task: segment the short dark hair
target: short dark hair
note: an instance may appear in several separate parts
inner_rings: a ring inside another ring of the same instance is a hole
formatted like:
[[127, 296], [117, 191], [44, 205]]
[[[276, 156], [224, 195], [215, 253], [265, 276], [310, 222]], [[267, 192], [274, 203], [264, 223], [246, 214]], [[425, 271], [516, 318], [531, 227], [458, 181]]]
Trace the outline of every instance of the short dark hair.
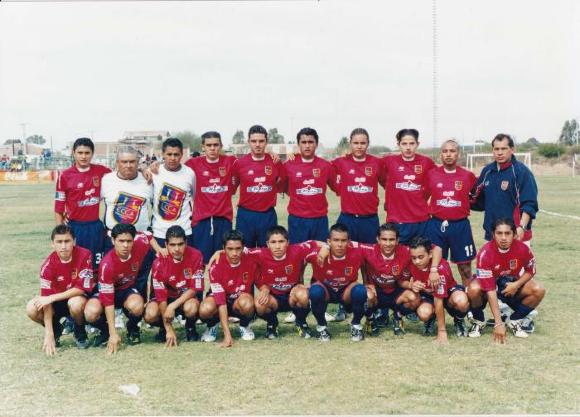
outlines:
[[226, 244], [229, 241], [239, 241], [243, 243], [243, 233], [235, 229], [224, 233], [222, 240], [222, 244], [224, 248]]
[[493, 147], [495, 142], [498, 141], [502, 141], [506, 139], [508, 140], [508, 145], [510, 148], [514, 148], [515, 144], [513, 139], [510, 135], [502, 133], [498, 133], [494, 138], [491, 143], [492, 147]]
[[384, 232], [391, 231], [396, 233], [396, 238], [398, 239], [400, 235], [399, 229], [396, 223], [391, 222], [387, 222], [387, 223], [382, 224], [377, 231], [377, 238], [380, 237], [381, 233]]
[[408, 136], [412, 136], [418, 143], [419, 141], [419, 134], [418, 130], [414, 129], [401, 129], [401, 130], [397, 132], [396, 137], [398, 145], [401, 141], [403, 137]]
[[427, 252], [430, 252], [432, 249], [432, 241], [428, 238], [421, 236], [416, 236], [411, 239], [411, 240], [409, 244], [409, 248], [412, 249], [416, 249], [420, 247], [424, 247]]
[[266, 139], [268, 139], [268, 133], [266, 129], [263, 126], [259, 125], [254, 125], [250, 127], [248, 133], [248, 141], [252, 134], [261, 134], [265, 135]]
[[183, 144], [180, 139], [171, 137], [165, 140], [162, 144], [162, 152], [165, 152], [166, 148], [169, 147], [175, 147], [179, 148], [182, 153], [183, 151]]
[[136, 230], [134, 226], [130, 224], [118, 223], [112, 228], [111, 233], [111, 238], [116, 239], [119, 235], [127, 233], [131, 235], [134, 239], [136, 235]]
[[222, 146], [222, 141], [220, 133], [216, 131], [208, 131], [204, 133], [203, 133], [201, 137], [201, 142], [204, 146], [206, 139], [210, 139], [215, 138], [219, 139], [220, 146], [221, 144]]
[[287, 240], [288, 240], [288, 231], [284, 227], [280, 225], [276, 225], [269, 228], [266, 233], [266, 241], [268, 241], [272, 235], [276, 234], [280, 234], [281, 235]]
[[347, 226], [341, 223], [336, 223], [330, 227], [329, 233], [329, 237], [332, 232], [346, 233], [348, 237], [349, 235], [349, 230]]
[[498, 227], [504, 225], [505, 225], [509, 226], [513, 233], [516, 234], [517, 233], [517, 229], [515, 223], [512, 219], [504, 217], [498, 219], [493, 223], [492, 227], [492, 231], [495, 232]]
[[177, 225], [172, 225], [174, 226], [169, 227], [166, 232], [166, 242], [167, 242], [172, 238], [181, 238], [185, 241], [187, 240], [186, 235], [184, 230], [181, 226]]
[[301, 136], [313, 136], [315, 139], [317, 145], [319, 142], [319, 137], [317, 132], [315, 129], [308, 127], [304, 127], [306, 128], [303, 128], [298, 132], [296, 138], [299, 145]]
[[73, 230], [69, 225], [63, 224], [61, 224], [54, 227], [51, 233], [51, 241], [53, 241], [56, 235], [70, 234], [74, 240], [74, 238], [75, 238]]
[[73, 152], [80, 146], [85, 146], [90, 148], [92, 153], [94, 153], [94, 144], [92, 140], [89, 138], [83, 137], [75, 140], [73, 144]]
[[351, 142], [353, 138], [353, 136], [358, 135], [365, 135], [367, 139], [367, 142], [371, 143], [370, 142], [370, 138], [369, 134], [367, 130], [363, 128], [354, 128], [350, 134], [349, 139]]

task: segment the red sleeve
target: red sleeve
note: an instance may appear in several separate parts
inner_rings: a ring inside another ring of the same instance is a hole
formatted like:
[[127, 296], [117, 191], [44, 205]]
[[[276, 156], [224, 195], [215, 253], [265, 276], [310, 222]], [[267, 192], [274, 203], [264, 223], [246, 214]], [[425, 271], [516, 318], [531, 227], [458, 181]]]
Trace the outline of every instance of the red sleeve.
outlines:
[[232, 195], [235, 194], [240, 184], [239, 173], [239, 160], [235, 159], [233, 162], [231, 170], [231, 179], [232, 191]]
[[337, 174], [335, 165], [331, 162], [329, 162], [329, 171], [327, 183], [330, 189], [338, 195], [338, 189], [336, 183], [336, 176]]
[[99, 267], [99, 299], [105, 307], [114, 305], [114, 297], [115, 293], [113, 277], [113, 270], [111, 265], [106, 261], [102, 261]]
[[52, 283], [54, 275], [50, 262], [50, 257], [45, 261], [41, 267], [40, 274], [40, 282], [41, 296], [48, 296], [53, 294]]
[[164, 278], [163, 273], [162, 262], [161, 258], [156, 258], [152, 266], [152, 282], [154, 290], [156, 301], [159, 303], [167, 301], [168, 295], [167, 290], [164, 283]]
[[78, 275], [75, 280], [74, 287], [83, 290], [87, 296], [91, 294], [95, 286], [95, 281], [93, 272], [92, 255], [88, 250], [86, 251], [82, 251], [82, 259], [79, 263], [80, 267]]
[[62, 171], [58, 171], [58, 177], [56, 183], [56, 190], [54, 208], [54, 212], [61, 214], [65, 213], [65, 209], [66, 193], [64, 187], [64, 182], [62, 179]]
[[[226, 297], [225, 292], [221, 283], [219, 265], [214, 263], [210, 268], [209, 271], [210, 284], [211, 292], [218, 306], [226, 304]], [[220, 262], [227, 262], [225, 259], [221, 259]]]
[[441, 279], [439, 285], [433, 294], [435, 297], [443, 299], [447, 298], [448, 290], [450, 288], [453, 286], [454, 280], [451, 270], [448, 263], [444, 263], [439, 266], [439, 272]]
[[534, 255], [531, 250], [528, 246], [524, 244], [526, 253], [524, 259], [525, 259], [525, 263], [523, 267], [525, 271], [525, 272], [529, 273], [532, 277], [536, 274], [536, 260]]
[[341, 195], [340, 194], [340, 170], [338, 164], [338, 158], [331, 162], [332, 174], [330, 179], [331, 183], [329, 185], [331, 189], [333, 189], [337, 196]]
[[482, 291], [491, 291], [495, 289], [496, 285], [495, 279], [493, 273], [493, 261], [492, 256], [488, 249], [482, 248], [482, 250], [478, 253], [477, 258], [477, 264], [476, 279], [479, 280]]

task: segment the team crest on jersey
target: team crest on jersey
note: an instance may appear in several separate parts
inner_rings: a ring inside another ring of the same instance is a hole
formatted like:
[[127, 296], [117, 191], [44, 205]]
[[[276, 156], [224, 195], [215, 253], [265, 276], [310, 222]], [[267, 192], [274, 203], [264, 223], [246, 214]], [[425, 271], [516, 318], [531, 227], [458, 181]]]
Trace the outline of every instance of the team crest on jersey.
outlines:
[[78, 277], [77, 276], [78, 272], [76, 268], [72, 270], [71, 275], [71, 279], [74, 280]]
[[186, 279], [190, 279], [192, 276], [193, 275], [192, 270], [191, 268], [187, 268], [183, 270], [183, 274]]
[[285, 268], [285, 273], [288, 275], [292, 273], [293, 271], [293, 266], [291, 265], [286, 265]]
[[400, 269], [399, 265], [393, 265], [391, 269], [392, 270], [392, 274], [394, 275], [398, 275], [400, 271]]
[[266, 175], [268, 175], [268, 176], [272, 175], [272, 166], [268, 165], [266, 165], [264, 170]]
[[503, 191], [506, 191], [508, 189], [509, 185], [509, 181], [505, 180], [507, 181], [502, 181], [500, 186]]
[[414, 170], [415, 174], [421, 174], [423, 172], [423, 168], [422, 165], [414, 165]]
[[99, 187], [100, 182], [100, 178], [98, 176], [94, 176], [92, 179], [92, 182], [95, 187]]
[[219, 170], [219, 174], [221, 177], [225, 177], [226, 173], [226, 168], [224, 167], [219, 167], [218, 172]]
[[517, 259], [511, 259], [509, 262], [509, 266], [511, 270], [513, 270], [517, 268]]
[[348, 266], [350, 267], [345, 267], [344, 272], [345, 275], [351, 275], [353, 272], [353, 267], [352, 267]]
[[183, 205], [186, 196], [186, 192], [175, 186], [165, 183], [164, 183], [159, 197], [158, 211], [162, 219], [169, 221], [173, 221], [179, 218]]
[[131, 271], [133, 272], [137, 272], [138, 270], [139, 264], [136, 262], [131, 264]]
[[142, 208], [146, 200], [144, 198], [126, 193], [120, 192], [113, 209], [113, 217], [118, 223], [131, 224], [135, 224], [139, 217]]
[[365, 175], [370, 177], [371, 176], [373, 175], [373, 168], [371, 167], [365, 167]]
[[454, 185], [455, 190], [460, 191], [462, 190], [463, 186], [463, 182], [461, 181], [456, 181], [455, 180]]
[[321, 172], [320, 169], [316, 168], [315, 167], [312, 171], [313, 176], [316, 178], [320, 177]]
[[243, 282], [246, 282], [247, 281], [249, 277], [249, 273], [247, 272], [243, 272], [242, 277]]

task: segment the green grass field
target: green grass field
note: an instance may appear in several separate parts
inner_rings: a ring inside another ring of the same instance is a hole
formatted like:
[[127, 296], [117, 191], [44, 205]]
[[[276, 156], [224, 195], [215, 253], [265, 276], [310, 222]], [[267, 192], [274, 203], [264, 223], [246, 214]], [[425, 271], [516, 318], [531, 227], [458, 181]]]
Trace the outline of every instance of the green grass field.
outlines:
[[[450, 345], [441, 347], [419, 334], [420, 326], [408, 323], [406, 336], [396, 339], [390, 330], [357, 344], [350, 341], [347, 322], [331, 324], [332, 343], [322, 345], [315, 340], [300, 340], [291, 326], [281, 325], [281, 339], [273, 341], [263, 339], [264, 325], [260, 320], [253, 325], [258, 339], [252, 342], [240, 342], [235, 328], [235, 346], [228, 350], [218, 348], [217, 344], [183, 343], [176, 349], [169, 350], [153, 342], [154, 330], [144, 331], [144, 344], [131, 347], [124, 346], [115, 357], [107, 357], [103, 349], [77, 350], [71, 336], [62, 337], [63, 346], [53, 358], [46, 358], [40, 350], [44, 331], [25, 317], [25, 302], [39, 292], [38, 272], [40, 264], [50, 251], [48, 234], [53, 225], [52, 206], [54, 185], [0, 186], [0, 217], [3, 238], [0, 244], [0, 310], [2, 317], [0, 344], [0, 415], [102, 415], [265, 414], [399, 414], [580, 413], [580, 286], [578, 282], [580, 267], [580, 221], [540, 213], [535, 229], [534, 251], [538, 260], [538, 277], [549, 291], [540, 308], [536, 332], [528, 339], [509, 338], [506, 346], [492, 345], [489, 329], [481, 339], [458, 339], [450, 334]], [[580, 199], [580, 179], [559, 177], [539, 178], [542, 209], [577, 216]], [[120, 393], [119, 384], [138, 384], [142, 391], [135, 397]], [[481, 215], [473, 214], [472, 221], [479, 246], [482, 242]], [[285, 200], [280, 200], [278, 210], [281, 225], [286, 223]], [[331, 220], [336, 219], [337, 201], [332, 200]]]

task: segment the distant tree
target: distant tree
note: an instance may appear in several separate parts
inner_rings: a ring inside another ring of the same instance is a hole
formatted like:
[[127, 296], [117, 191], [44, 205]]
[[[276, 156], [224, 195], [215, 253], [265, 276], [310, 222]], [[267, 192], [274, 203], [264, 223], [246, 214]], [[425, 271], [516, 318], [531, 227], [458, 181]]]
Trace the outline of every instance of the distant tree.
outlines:
[[391, 152], [390, 148], [386, 146], [380, 145], [376, 145], [372, 146], [369, 146], [368, 151], [369, 154], [375, 155], [379, 155]]
[[540, 142], [534, 137], [530, 138], [524, 143], [531, 146], [536, 147], [540, 145]]
[[564, 147], [556, 143], [544, 143], [546, 144], [541, 144], [538, 148], [538, 154], [547, 158], [556, 158], [560, 157], [561, 154], [564, 153], [565, 149]]
[[193, 132], [189, 131], [190, 130], [186, 130], [175, 134], [173, 136], [181, 140], [185, 147], [189, 147], [191, 152], [197, 151], [200, 152], [201, 150], [201, 137]]
[[41, 135], [35, 135], [37, 134], [27, 137], [26, 140], [27, 143], [31, 143], [39, 145], [46, 143], [46, 139]]
[[579, 140], [580, 134], [580, 125], [576, 119], [572, 119], [570, 120], [566, 120], [563, 127], [559, 138], [558, 143], [562, 145], [571, 145], [575, 144]]
[[235, 144], [241, 144], [245, 142], [245, 139], [243, 130], [236, 130], [232, 138], [232, 143]]
[[4, 142], [4, 145], [21, 144], [21, 140], [19, 139], [9, 139]]
[[268, 143], [275, 144], [281, 144], [285, 143], [285, 139], [283, 135], [279, 133], [277, 128], [272, 128], [268, 130]]
[[344, 136], [340, 139], [340, 140], [336, 147], [336, 154], [341, 155], [347, 152], [350, 146], [349, 139], [348, 137]]

